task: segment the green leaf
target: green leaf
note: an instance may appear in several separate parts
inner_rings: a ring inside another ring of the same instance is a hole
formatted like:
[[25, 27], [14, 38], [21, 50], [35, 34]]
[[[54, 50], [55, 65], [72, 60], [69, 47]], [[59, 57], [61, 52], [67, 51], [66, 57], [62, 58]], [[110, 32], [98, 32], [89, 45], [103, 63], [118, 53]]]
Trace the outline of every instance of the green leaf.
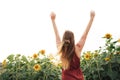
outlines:
[[23, 61], [27, 63], [28, 63], [28, 61], [26, 57], [26, 56], [23, 55], [21, 59]]
[[15, 61], [14, 60], [14, 56], [16, 55], [12, 54], [7, 57], [7, 59], [11, 62]]
[[115, 71], [108, 70], [107, 74], [108, 74], [111, 79], [111, 80], [115, 80], [117, 76], [118, 73]]

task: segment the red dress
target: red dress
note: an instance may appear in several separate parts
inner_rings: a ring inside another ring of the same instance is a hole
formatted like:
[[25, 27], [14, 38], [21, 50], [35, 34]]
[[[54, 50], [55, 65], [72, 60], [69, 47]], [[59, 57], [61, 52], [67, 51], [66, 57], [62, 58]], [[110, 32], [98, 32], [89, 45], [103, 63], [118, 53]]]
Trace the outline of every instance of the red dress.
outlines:
[[80, 66], [80, 60], [76, 55], [76, 53], [73, 57], [73, 58], [70, 64], [70, 68], [66, 70], [63, 70], [62, 68], [62, 80], [84, 80], [83, 74], [81, 69]]

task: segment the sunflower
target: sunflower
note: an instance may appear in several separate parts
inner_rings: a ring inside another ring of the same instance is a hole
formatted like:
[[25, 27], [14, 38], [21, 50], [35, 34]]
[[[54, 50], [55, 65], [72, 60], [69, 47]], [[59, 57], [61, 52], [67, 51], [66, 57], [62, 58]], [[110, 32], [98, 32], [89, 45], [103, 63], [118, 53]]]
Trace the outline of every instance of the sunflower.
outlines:
[[34, 70], [37, 71], [41, 70], [41, 66], [39, 64], [35, 64], [33, 67]]
[[40, 50], [40, 53], [43, 55], [45, 55], [45, 50], [41, 49], [43, 50]]
[[117, 53], [116, 51], [116, 54], [120, 54], [119, 50]]
[[108, 39], [112, 38], [112, 35], [108, 33], [106, 34], [105, 34], [104, 38], [107, 38]]
[[106, 59], [105, 57], [105, 61], [109, 61], [111, 59], [107, 57]]
[[34, 53], [33, 56], [34, 59], [38, 57], [38, 54]]
[[2, 63], [2, 66], [5, 67], [6, 65], [6, 61], [5, 59]]
[[90, 60], [91, 56], [91, 54], [92, 53], [88, 52], [87, 53], [86, 52], [84, 56], [85, 60]]
[[120, 39], [118, 39], [117, 42], [120, 42]]
[[49, 54], [48, 57], [51, 61], [52, 60], [54, 59], [54, 56], [51, 54]]

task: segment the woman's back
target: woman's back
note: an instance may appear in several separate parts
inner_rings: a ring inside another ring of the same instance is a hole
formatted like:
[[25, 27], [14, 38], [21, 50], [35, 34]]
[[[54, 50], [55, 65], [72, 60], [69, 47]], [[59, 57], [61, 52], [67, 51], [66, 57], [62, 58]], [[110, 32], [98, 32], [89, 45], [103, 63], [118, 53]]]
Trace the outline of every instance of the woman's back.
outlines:
[[70, 68], [66, 70], [62, 69], [62, 80], [84, 80], [82, 72], [80, 68], [80, 57], [79, 59], [75, 53], [73, 57], [73, 58], [70, 63]]

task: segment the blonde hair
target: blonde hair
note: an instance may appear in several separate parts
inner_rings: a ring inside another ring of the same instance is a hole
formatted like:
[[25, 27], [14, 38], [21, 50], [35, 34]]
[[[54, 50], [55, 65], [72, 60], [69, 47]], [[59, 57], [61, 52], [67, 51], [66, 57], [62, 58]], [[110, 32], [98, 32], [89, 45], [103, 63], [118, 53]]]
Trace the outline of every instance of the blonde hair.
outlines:
[[70, 63], [72, 59], [75, 52], [75, 45], [74, 36], [73, 32], [69, 31], [65, 31], [64, 35], [63, 36], [62, 43], [59, 50], [60, 58], [62, 62], [62, 65], [63, 69], [69, 69], [70, 67]]

